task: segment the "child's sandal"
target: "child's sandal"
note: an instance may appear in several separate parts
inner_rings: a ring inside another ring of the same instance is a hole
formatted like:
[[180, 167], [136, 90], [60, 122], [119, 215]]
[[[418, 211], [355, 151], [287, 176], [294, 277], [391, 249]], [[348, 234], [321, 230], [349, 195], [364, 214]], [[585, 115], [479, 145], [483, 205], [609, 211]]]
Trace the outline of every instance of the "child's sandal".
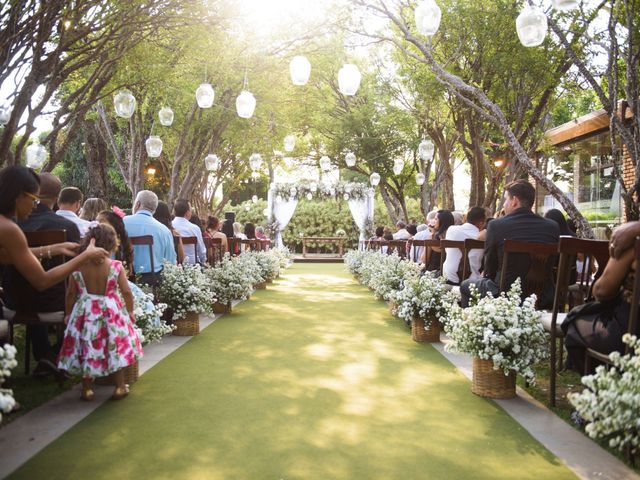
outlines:
[[95, 396], [95, 392], [90, 388], [83, 388], [81, 394], [81, 399], [85, 401], [90, 401], [94, 400]]
[[130, 386], [126, 385], [123, 387], [117, 387], [114, 392], [111, 398], [113, 400], [119, 400], [125, 398], [129, 393], [129, 387]]

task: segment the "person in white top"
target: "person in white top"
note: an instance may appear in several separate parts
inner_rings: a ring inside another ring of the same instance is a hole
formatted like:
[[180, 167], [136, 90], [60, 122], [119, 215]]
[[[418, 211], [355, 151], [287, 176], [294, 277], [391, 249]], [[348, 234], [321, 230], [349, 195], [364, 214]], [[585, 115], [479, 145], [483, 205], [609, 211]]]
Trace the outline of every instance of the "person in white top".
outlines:
[[68, 219], [77, 225], [81, 237], [85, 236], [90, 226], [90, 222], [80, 218], [77, 214], [82, 204], [83, 198], [82, 192], [77, 187], [66, 187], [61, 190], [57, 202], [59, 208], [56, 212], [56, 214]]
[[[463, 241], [467, 239], [476, 239], [483, 228], [486, 220], [486, 210], [482, 207], [472, 207], [467, 213], [466, 224], [450, 226], [446, 233], [446, 240]], [[462, 252], [457, 248], [446, 248], [446, 258], [443, 264], [443, 275], [448, 283], [456, 285], [460, 284], [460, 279], [458, 275], [458, 271], [462, 257]], [[475, 255], [471, 255], [475, 250], [469, 251], [470, 268], [472, 272], [472, 276], [476, 275], [480, 278], [480, 269], [482, 257], [482, 250], [476, 249], [480, 251], [480, 256]]]
[[174, 218], [172, 221], [173, 228], [183, 237], [197, 237], [197, 245], [184, 245], [185, 258], [184, 263], [191, 264], [196, 264], [196, 248], [197, 250], [197, 263], [205, 265], [207, 258], [207, 254], [205, 245], [203, 239], [202, 233], [199, 227], [189, 221], [192, 214], [188, 200], [178, 199], [174, 205]]
[[411, 234], [406, 230], [406, 224], [402, 221], [398, 221], [396, 224], [397, 229], [396, 233], [393, 234], [393, 239], [396, 240], [407, 240], [411, 238]]
[[[427, 240], [431, 238], [431, 233], [428, 228], [427, 224], [421, 224], [417, 226], [417, 233], [413, 236], [413, 240]], [[409, 259], [414, 262], [419, 263], [422, 253], [424, 247], [420, 246], [412, 246], [409, 253]]]

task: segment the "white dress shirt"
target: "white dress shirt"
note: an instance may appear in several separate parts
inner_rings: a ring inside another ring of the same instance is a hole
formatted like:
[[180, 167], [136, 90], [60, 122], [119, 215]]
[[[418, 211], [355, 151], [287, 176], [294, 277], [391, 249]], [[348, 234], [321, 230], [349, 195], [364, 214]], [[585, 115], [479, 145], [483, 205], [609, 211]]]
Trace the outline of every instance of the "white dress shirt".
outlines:
[[411, 234], [405, 229], [401, 229], [394, 233], [393, 235], [393, 239], [396, 240], [407, 240], [411, 238]]
[[191, 264], [196, 264], [195, 248], [198, 248], [197, 253], [198, 263], [203, 264], [205, 263], [207, 258], [206, 249], [200, 228], [185, 218], [176, 216], [173, 220], [172, 223], [173, 228], [183, 237], [197, 237], [197, 245], [184, 245], [185, 258], [184, 263]]
[[[410, 260], [417, 262], [415, 263], [420, 263], [420, 261], [424, 247], [420, 246], [412, 246], [410, 252]], [[423, 230], [416, 233], [413, 238], [415, 240], [428, 240], [432, 238], [432, 232], [427, 228]]]
[[[457, 248], [446, 248], [446, 258], [443, 264], [443, 276], [449, 281], [455, 283], [459, 283], [458, 270], [462, 257], [462, 252]], [[465, 224], [452, 226], [447, 229], [445, 240], [463, 241], [467, 239], [476, 239], [479, 234], [479, 230], [475, 225], [468, 223], [463, 223]], [[470, 257], [470, 265], [472, 272], [474, 267], [471, 263], [471, 255]], [[480, 269], [478, 265], [476, 272]]]
[[86, 220], [80, 218], [75, 212], [68, 210], [59, 209], [56, 214], [62, 217], [66, 218], [76, 224], [78, 228], [81, 237], [85, 236], [89, 228], [90, 222]]

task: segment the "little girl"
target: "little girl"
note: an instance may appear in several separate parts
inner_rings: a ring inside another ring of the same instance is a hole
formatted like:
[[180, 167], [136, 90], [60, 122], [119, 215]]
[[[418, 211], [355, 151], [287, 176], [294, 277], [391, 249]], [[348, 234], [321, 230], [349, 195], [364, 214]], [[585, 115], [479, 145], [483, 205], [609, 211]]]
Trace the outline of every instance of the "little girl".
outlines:
[[[59, 368], [73, 374], [82, 375], [82, 391], [81, 398], [88, 401], [94, 398], [92, 387], [93, 378], [113, 374], [116, 386], [112, 399], [122, 399], [129, 393], [128, 386], [124, 382], [124, 374], [122, 369], [134, 363], [143, 354], [139, 339], [134, 329], [133, 304], [133, 297], [120, 261], [101, 258], [97, 261], [88, 262], [78, 270], [73, 272], [69, 280], [66, 298], [66, 311], [71, 312], [66, 319], [67, 326], [63, 343], [58, 362]], [[95, 239], [95, 244], [113, 254], [117, 246], [117, 239], [115, 231], [110, 225], [99, 224], [90, 228], [81, 244], [80, 251], [86, 249], [91, 239]], [[120, 293], [124, 299], [125, 310]]]

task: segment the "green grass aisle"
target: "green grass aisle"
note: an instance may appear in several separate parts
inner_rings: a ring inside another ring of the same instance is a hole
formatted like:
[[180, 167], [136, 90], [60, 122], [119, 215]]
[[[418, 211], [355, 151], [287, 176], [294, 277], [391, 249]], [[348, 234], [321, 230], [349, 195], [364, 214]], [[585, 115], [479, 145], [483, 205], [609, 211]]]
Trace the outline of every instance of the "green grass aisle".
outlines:
[[432, 347], [413, 343], [406, 328], [366, 289], [358, 285], [339, 264], [296, 264], [276, 283], [209, 327], [142, 377], [127, 400], [105, 404], [17, 471], [12, 477], [35, 480], [39, 478], [234, 479], [550, 479], [574, 478], [571, 472], [495, 404], [471, 394], [469, 382]]

